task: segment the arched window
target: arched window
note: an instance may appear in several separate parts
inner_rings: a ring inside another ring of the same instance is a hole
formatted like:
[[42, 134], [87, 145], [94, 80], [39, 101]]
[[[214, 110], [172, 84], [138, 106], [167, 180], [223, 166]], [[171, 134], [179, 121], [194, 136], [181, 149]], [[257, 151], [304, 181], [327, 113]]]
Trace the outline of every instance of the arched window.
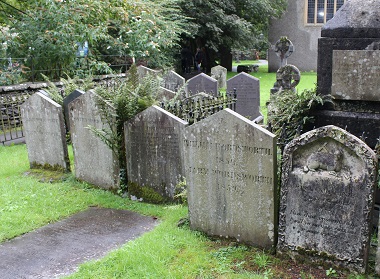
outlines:
[[316, 24], [323, 24], [325, 23], [333, 17], [336, 12], [347, 0], [304, 0], [306, 1], [306, 5], [307, 17], [306, 23], [315, 25]]

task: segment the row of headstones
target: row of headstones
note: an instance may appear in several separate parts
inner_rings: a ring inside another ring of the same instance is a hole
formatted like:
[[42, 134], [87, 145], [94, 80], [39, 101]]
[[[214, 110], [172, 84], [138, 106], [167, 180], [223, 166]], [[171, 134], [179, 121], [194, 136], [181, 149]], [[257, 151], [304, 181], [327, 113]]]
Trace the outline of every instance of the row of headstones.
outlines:
[[[149, 187], [164, 197], [172, 200], [177, 185], [185, 176], [188, 189], [188, 203], [191, 228], [213, 235], [235, 238], [239, 241], [265, 248], [276, 246], [278, 252], [307, 255], [342, 266], [361, 272], [365, 272], [369, 253], [377, 164], [377, 158], [374, 152], [359, 139], [336, 126], [327, 126], [304, 134], [287, 145], [283, 154], [280, 203], [278, 209], [277, 178], [277, 151], [275, 135], [239, 114], [228, 109], [224, 110], [190, 126], [185, 122], [159, 107], [152, 106], [125, 123], [125, 134], [128, 180], [142, 186]], [[88, 129], [89, 125], [100, 129], [108, 125], [101, 120], [96, 100], [98, 96], [90, 90], [69, 103], [70, 127], [75, 160], [75, 174], [77, 178], [107, 189], [117, 189], [119, 185], [119, 162], [112, 150]], [[31, 166], [38, 165], [60, 166], [64, 169], [69, 170], [62, 108], [43, 94], [35, 93], [22, 107], [28, 153]]]
[[[251, 120], [259, 119], [263, 117], [260, 111], [260, 80], [244, 72], [241, 73], [227, 80], [227, 69], [219, 65], [211, 68], [211, 77], [203, 73], [197, 75], [190, 79], [185, 84], [185, 79], [181, 76], [173, 71], [170, 71], [163, 76], [163, 92], [162, 94], [167, 100], [173, 98], [180, 89], [184, 87], [185, 97], [188, 98], [201, 92], [202, 92], [215, 97], [219, 97], [219, 88], [226, 88], [227, 92], [233, 92], [236, 88], [237, 99], [235, 111]], [[149, 75], [160, 75], [161, 72], [143, 66], [139, 66], [138, 69], [139, 76], [142, 77]]]

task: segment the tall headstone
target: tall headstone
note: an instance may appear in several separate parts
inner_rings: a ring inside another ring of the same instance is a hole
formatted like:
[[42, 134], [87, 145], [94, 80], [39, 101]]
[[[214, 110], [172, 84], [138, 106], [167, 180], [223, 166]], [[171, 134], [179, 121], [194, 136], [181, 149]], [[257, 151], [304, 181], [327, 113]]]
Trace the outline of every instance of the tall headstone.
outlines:
[[360, 272], [365, 272], [369, 253], [371, 233], [370, 229], [374, 202], [374, 194], [377, 175], [377, 156], [364, 142], [340, 128], [330, 125], [313, 130], [304, 134], [290, 142], [285, 148], [283, 155], [282, 179], [280, 205], [278, 251], [289, 253], [301, 257], [308, 257], [317, 262], [326, 262]]
[[207, 94], [215, 96], [219, 96], [218, 89], [218, 81], [213, 78], [203, 73], [201, 73], [187, 81], [187, 95], [190, 96], [198, 93], [203, 92]]
[[[137, 115], [132, 119], [125, 123], [125, 134], [128, 180], [142, 187], [148, 187], [167, 200], [173, 200], [177, 184], [182, 181], [184, 174], [182, 164], [182, 152], [180, 148], [180, 138], [183, 130], [187, 123], [179, 118], [157, 106], [152, 106]], [[130, 194], [136, 195], [139, 193], [131, 193]], [[138, 196], [137, 198], [143, 198]]]
[[314, 113], [315, 122], [314, 126], [319, 127], [332, 124], [340, 127], [359, 137], [364, 133], [368, 145], [373, 149], [380, 134], [380, 103], [378, 71], [380, 59], [379, 43], [380, 39], [380, 1], [376, 0], [349, 0], [337, 12], [334, 17], [323, 26], [318, 44], [318, 74], [317, 87], [319, 95], [334, 95], [332, 103], [325, 103], [324, 107]]
[[65, 128], [62, 107], [44, 94], [47, 94], [40, 91], [29, 97], [21, 107], [21, 111], [26, 143], [27, 144], [28, 156], [31, 168], [38, 167], [49, 167], [66, 171], [70, 171], [70, 166], [67, 148]]
[[182, 76], [171, 70], [163, 76], [163, 87], [170, 90], [174, 92], [176, 92], [185, 86], [185, 78], [182, 77]]
[[[69, 109], [71, 133], [71, 138], [73, 146], [75, 169], [75, 175], [78, 179], [86, 181], [94, 185], [107, 189], [117, 189], [119, 186], [119, 162], [117, 156], [94, 132], [89, 129], [90, 126], [99, 129], [109, 130], [113, 124], [103, 120], [101, 106], [99, 106], [100, 98], [94, 91], [91, 90], [69, 103]], [[107, 104], [104, 109], [108, 108], [111, 115], [114, 108]]]
[[75, 90], [64, 98], [63, 101], [63, 108], [65, 120], [66, 128], [67, 131], [70, 131], [69, 112], [68, 104], [75, 99], [80, 96], [84, 94], [85, 92], [78, 89]]
[[227, 92], [232, 92], [236, 89], [237, 98], [235, 111], [250, 120], [254, 120], [259, 117], [263, 117], [260, 111], [260, 80], [244, 72], [241, 73], [231, 78], [227, 82]]
[[227, 84], [226, 82], [227, 78], [227, 69], [219, 65], [216, 66], [211, 68], [211, 77], [218, 81], [218, 88], [226, 88]]
[[270, 248], [275, 244], [276, 238], [276, 156], [276, 136], [230, 109], [225, 109], [209, 117], [186, 128], [182, 139], [184, 164], [188, 191], [188, 200], [190, 223], [192, 229], [199, 230], [211, 235], [235, 238], [239, 241], [265, 248]]

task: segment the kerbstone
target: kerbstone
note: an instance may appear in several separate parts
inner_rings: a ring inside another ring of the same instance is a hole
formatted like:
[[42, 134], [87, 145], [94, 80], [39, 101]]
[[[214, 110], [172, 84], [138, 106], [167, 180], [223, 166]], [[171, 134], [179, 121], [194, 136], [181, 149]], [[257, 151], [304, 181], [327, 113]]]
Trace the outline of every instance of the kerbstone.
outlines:
[[65, 128], [62, 107], [44, 94], [44, 92], [40, 91], [29, 97], [21, 107], [21, 111], [25, 136], [28, 152], [28, 156], [31, 168], [40, 166], [47, 167], [59, 168], [66, 171], [70, 171], [70, 166], [67, 148]]
[[376, 181], [377, 159], [376, 155], [364, 142], [340, 128], [332, 125], [319, 128], [306, 133], [290, 142], [286, 147], [283, 154], [283, 161], [280, 206], [278, 251], [307, 257], [320, 263], [328, 261], [336, 265], [360, 272], [365, 272], [367, 264], [370, 245], [370, 227], [374, 201], [374, 194]]
[[188, 190], [188, 200], [190, 223], [192, 229], [199, 230], [211, 235], [235, 238], [239, 241], [260, 247], [269, 248], [273, 246], [276, 240], [276, 136], [230, 109], [225, 109], [209, 117], [186, 128], [182, 139], [184, 163]]

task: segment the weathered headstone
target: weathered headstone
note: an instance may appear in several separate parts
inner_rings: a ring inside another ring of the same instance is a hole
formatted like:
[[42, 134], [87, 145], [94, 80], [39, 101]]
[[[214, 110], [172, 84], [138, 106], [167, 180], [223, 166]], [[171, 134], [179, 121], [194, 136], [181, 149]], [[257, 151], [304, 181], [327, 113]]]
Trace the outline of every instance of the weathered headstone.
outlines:
[[[75, 175], [78, 179], [83, 180], [105, 189], [117, 189], [119, 186], [119, 162], [115, 153], [97, 136], [89, 128], [90, 126], [99, 129], [109, 130], [111, 124], [102, 118], [102, 111], [99, 105], [101, 97], [91, 90], [69, 103], [69, 109], [71, 133], [71, 138], [73, 146], [75, 169]], [[114, 109], [111, 105], [106, 104], [103, 109], [109, 109], [111, 114]], [[113, 121], [111, 118], [109, 121]]]
[[159, 89], [159, 91], [157, 95], [157, 100], [160, 101], [169, 100], [173, 99], [176, 95], [176, 92], [174, 92], [166, 88], [160, 86]]
[[292, 42], [286, 37], [281, 37], [276, 43], [274, 46], [274, 50], [276, 54], [280, 59], [280, 68], [286, 65], [287, 65], [287, 58], [291, 56], [294, 51], [294, 46]]
[[170, 90], [174, 92], [176, 92], [185, 86], [185, 78], [182, 77], [182, 76], [171, 70], [172, 71], [170, 71], [164, 75], [163, 80], [163, 87]]
[[[158, 194], [165, 200], [173, 200], [177, 184], [182, 181], [183, 175], [182, 159], [180, 145], [180, 139], [183, 128], [188, 124], [184, 121], [157, 106], [152, 106], [125, 123], [125, 134], [128, 180], [136, 185], [129, 186], [129, 193], [140, 198], [138, 191], [141, 187], [148, 187]], [[135, 189], [137, 184], [138, 189]]]
[[236, 105], [236, 112], [249, 119], [249, 120], [253, 120], [258, 117], [262, 117], [262, 114], [260, 112], [260, 80], [244, 72], [241, 73], [231, 78], [227, 82], [227, 92], [233, 92], [234, 89], [236, 89], [237, 98]]
[[218, 88], [226, 88], [227, 84], [226, 85], [227, 75], [227, 69], [219, 65], [216, 66], [211, 68], [211, 77], [218, 81]]
[[63, 101], [63, 110], [65, 119], [66, 129], [68, 131], [70, 131], [69, 112], [68, 104], [75, 99], [80, 96], [84, 94], [86, 92], [77, 89], [75, 90], [64, 98]]
[[218, 89], [218, 81], [213, 78], [203, 73], [201, 73], [187, 81], [187, 95], [189, 96], [202, 92], [215, 96], [219, 96]]
[[40, 91], [29, 97], [21, 107], [21, 111], [26, 143], [27, 144], [28, 156], [31, 168], [38, 167], [48, 167], [65, 171], [70, 171], [70, 166], [66, 141], [66, 137], [63, 114], [62, 107], [58, 104], [49, 98], [42, 92]]
[[276, 136], [230, 109], [225, 109], [203, 120], [185, 128], [182, 142], [184, 163], [188, 193], [188, 200], [190, 223], [192, 229], [203, 231], [207, 234], [235, 238], [240, 241], [261, 247], [268, 248], [274, 245], [276, 237]]
[[140, 79], [144, 78], [149, 75], [156, 76], [160, 75], [162, 71], [151, 69], [150, 68], [140, 65], [137, 67], [137, 71], [139, 78]]
[[283, 154], [283, 162], [280, 206], [278, 251], [288, 253], [302, 257], [309, 257], [317, 262], [325, 262], [365, 273], [370, 245], [370, 230], [374, 199], [374, 195], [377, 172], [377, 156], [364, 142], [340, 128], [330, 125], [313, 130], [304, 134], [290, 142], [286, 147]]

